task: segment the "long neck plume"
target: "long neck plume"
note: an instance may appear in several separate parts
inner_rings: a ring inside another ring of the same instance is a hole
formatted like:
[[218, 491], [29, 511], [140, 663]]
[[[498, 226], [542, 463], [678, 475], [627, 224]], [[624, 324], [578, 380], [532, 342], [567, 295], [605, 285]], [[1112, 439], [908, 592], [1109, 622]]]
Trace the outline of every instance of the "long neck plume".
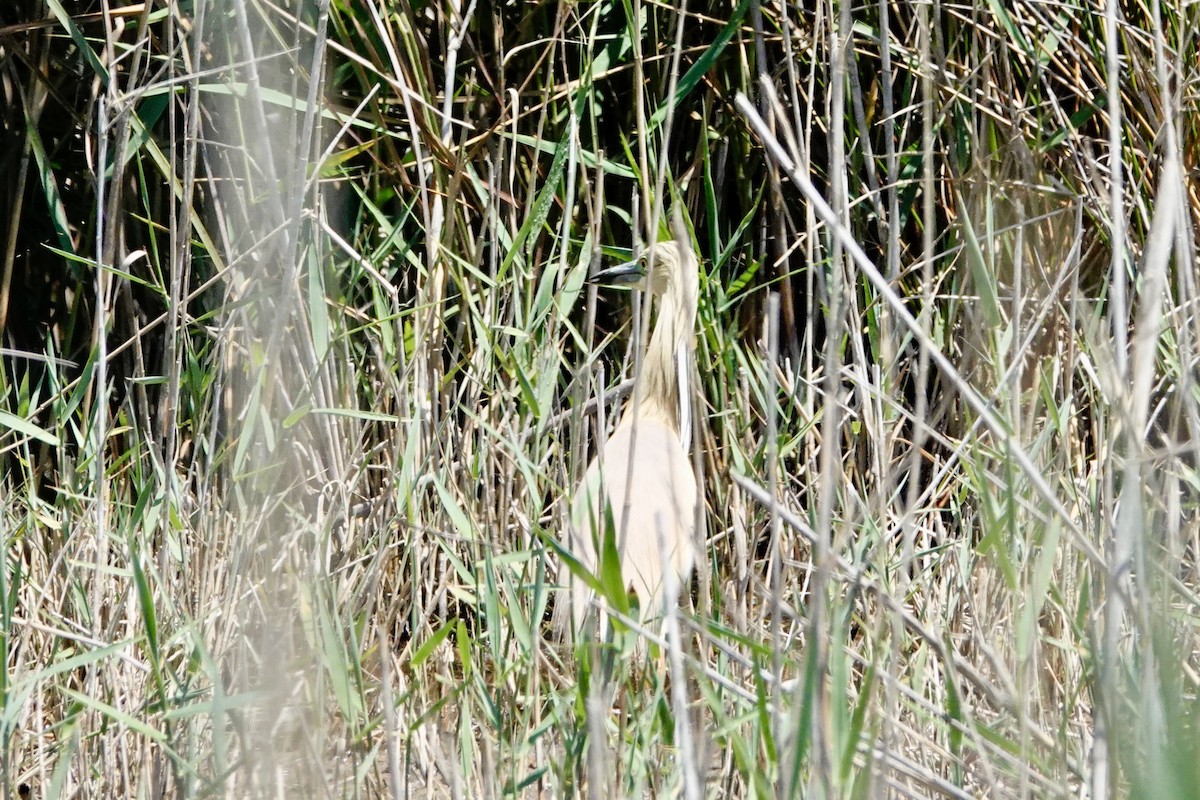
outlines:
[[627, 407], [625, 414], [653, 415], [665, 419], [678, 430], [679, 426], [680, 390], [677, 354], [691, 343], [695, 321], [695, 295], [689, 297], [685, 282], [674, 282], [662, 296], [655, 325], [643, 362], [639, 382], [635, 390], [634, 402]]

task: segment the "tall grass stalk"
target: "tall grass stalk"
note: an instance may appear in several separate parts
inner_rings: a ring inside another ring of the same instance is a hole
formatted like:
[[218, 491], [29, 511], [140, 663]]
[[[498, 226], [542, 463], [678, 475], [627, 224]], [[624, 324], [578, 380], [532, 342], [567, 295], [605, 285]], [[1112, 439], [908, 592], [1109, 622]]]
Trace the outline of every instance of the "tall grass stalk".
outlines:
[[[0, 792], [48, 797], [563, 797], [1194, 797], [1200, 787], [1197, 472], [1197, 164], [1200, 6], [1180, 2], [900, 4], [714, 2], [386, 3], [370, 0], [18, 3], [0, 9], [0, 493], [6, 560], [0, 575]], [[652, 320], [648, 304], [586, 285], [589, 271], [644, 246], [674, 203], [683, 205], [703, 266], [692, 402], [702, 561], [662, 628], [625, 618], [610, 642], [575, 645], [552, 623], [567, 579], [562, 537], [571, 493], [628, 397]]]

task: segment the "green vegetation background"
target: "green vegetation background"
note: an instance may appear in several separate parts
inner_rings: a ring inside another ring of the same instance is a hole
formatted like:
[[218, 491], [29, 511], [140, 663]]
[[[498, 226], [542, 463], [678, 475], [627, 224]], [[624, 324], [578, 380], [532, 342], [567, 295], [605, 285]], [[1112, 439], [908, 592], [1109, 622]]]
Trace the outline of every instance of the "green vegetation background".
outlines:
[[[704, 796], [717, 797], [1193, 797], [1200, 790], [1197, 406], [1200, 5], [1177, 2], [1015, 3], [524, 1], [11, 0], [0, 9], [0, 525], [6, 557], [0, 588], [0, 793], [46, 797]], [[549, 624], [564, 573], [555, 552], [570, 493], [631, 379], [638, 313], [583, 283], [590, 268], [628, 253], [673, 203], [683, 204], [704, 266], [695, 376], [695, 463], [705, 494], [704, 561], [682, 602], [682, 636], [648, 665], [622, 637], [607, 651], [563, 643]], [[611, 659], [616, 700], [607, 703], [593, 676]]]

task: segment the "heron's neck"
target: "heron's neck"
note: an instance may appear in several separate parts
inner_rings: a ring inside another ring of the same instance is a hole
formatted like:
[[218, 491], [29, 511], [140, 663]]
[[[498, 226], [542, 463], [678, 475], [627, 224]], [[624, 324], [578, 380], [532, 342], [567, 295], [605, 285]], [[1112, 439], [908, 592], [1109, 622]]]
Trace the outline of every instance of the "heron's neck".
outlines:
[[678, 430], [679, 424], [679, 375], [676, 357], [679, 348], [690, 342], [695, 322], [695, 312], [686, 310], [688, 303], [680, 303], [675, 292], [668, 292], [662, 299], [654, 329], [642, 365], [639, 381], [634, 390], [634, 400], [625, 411], [626, 417], [636, 414], [643, 417], [652, 416], [665, 420]]

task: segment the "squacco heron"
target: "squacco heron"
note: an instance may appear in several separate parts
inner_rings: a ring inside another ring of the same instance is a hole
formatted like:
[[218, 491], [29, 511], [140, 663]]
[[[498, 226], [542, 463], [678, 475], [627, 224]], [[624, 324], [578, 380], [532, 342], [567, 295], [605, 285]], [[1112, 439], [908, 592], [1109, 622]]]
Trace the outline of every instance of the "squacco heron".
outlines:
[[[618, 425], [588, 469], [570, 508], [569, 547], [583, 566], [595, 574], [609, 518], [625, 586], [635, 592], [643, 619], [660, 617], [667, 602], [674, 602], [693, 570], [697, 549], [693, 538], [697, 488], [687, 449], [689, 396], [686, 383], [693, 346], [698, 294], [698, 261], [689, 241], [678, 209], [672, 220], [673, 241], [656, 242], [637, 261], [604, 270], [592, 279], [645, 286], [657, 300], [657, 319], [631, 396]], [[572, 608], [575, 633], [582, 631], [594, 593], [582, 580], [572, 580]]]

